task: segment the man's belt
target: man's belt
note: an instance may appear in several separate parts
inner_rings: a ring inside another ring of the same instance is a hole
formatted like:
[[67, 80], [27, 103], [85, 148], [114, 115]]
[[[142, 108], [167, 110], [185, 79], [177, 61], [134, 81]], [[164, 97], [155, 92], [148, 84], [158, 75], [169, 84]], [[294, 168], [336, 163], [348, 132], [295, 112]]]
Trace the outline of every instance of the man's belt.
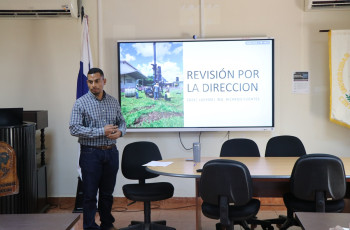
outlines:
[[117, 146], [114, 144], [110, 145], [100, 146], [94, 146], [82, 145], [82, 147], [91, 148], [93, 148], [103, 150], [109, 150], [114, 148]]

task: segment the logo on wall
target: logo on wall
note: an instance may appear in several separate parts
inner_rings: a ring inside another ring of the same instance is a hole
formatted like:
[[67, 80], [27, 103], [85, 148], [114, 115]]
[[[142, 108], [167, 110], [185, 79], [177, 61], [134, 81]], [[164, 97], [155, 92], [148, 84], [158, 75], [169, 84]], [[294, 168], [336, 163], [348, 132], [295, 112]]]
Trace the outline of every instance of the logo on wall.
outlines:
[[5, 142], [0, 142], [0, 196], [3, 196], [17, 194], [19, 191], [19, 183], [17, 175], [16, 158], [16, 154], [14, 150], [10, 145]]
[[346, 63], [350, 56], [350, 54], [349, 53], [345, 53], [338, 67], [337, 76], [338, 85], [340, 90], [344, 96], [342, 96], [338, 99], [342, 102], [342, 104], [350, 109], [349, 104], [350, 100], [350, 96], [347, 89], [346, 89], [344, 81], [344, 67]]

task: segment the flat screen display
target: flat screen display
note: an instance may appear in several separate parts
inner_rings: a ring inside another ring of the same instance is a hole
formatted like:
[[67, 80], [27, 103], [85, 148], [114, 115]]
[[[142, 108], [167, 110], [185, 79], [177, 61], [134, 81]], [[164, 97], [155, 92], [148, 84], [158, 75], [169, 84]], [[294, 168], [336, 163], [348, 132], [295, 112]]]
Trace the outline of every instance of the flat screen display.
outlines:
[[274, 38], [251, 38], [247, 39], [164, 40], [144, 41], [121, 41], [117, 42], [118, 54], [119, 99], [122, 111], [127, 123], [128, 132], [214, 131], [271, 130], [274, 126]]

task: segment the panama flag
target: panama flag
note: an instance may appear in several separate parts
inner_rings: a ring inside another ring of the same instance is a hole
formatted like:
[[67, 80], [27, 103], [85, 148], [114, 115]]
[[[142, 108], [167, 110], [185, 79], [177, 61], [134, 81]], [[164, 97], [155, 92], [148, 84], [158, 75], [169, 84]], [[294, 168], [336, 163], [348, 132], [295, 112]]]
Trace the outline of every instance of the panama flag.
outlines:
[[86, 15], [83, 19], [82, 41], [81, 53], [80, 68], [78, 77], [77, 82], [77, 86], [76, 99], [77, 99], [83, 95], [88, 92], [87, 79], [87, 74], [89, 70], [89, 69], [93, 67], [91, 51], [88, 27], [88, 19]]
[[331, 85], [330, 92], [331, 90], [330, 103], [330, 120], [335, 123], [346, 127], [350, 128], [350, 30], [333, 30], [329, 32], [329, 44], [330, 54], [329, 63], [330, 69], [330, 81]]

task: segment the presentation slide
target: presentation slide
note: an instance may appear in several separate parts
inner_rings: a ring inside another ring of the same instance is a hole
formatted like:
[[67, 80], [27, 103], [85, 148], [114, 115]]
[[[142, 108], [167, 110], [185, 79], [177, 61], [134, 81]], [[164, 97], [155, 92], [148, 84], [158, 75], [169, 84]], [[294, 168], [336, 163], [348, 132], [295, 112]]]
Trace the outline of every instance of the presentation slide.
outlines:
[[184, 125], [195, 127], [240, 126], [250, 126], [254, 125], [263, 126], [271, 126], [272, 106], [272, 62], [271, 41], [234, 41], [230, 42], [224, 41], [222, 42], [208, 42], [204, 45], [200, 42], [183, 44], [183, 55], [184, 71], [183, 75], [184, 87]]

